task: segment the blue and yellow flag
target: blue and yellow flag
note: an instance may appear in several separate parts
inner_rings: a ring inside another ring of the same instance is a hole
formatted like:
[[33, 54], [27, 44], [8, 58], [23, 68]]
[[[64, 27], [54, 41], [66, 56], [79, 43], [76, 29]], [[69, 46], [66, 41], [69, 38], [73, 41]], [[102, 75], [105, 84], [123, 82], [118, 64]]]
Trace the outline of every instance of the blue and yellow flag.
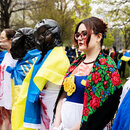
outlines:
[[11, 122], [12, 128], [13, 130], [16, 123], [14, 120], [15, 120], [14, 112], [15, 110], [15, 103], [16, 103], [20, 93], [20, 90], [22, 86], [23, 81], [31, 68], [34, 63], [40, 54], [41, 52], [39, 50], [35, 49], [34, 50], [28, 51], [24, 58], [23, 59], [18, 61], [16, 64], [16, 65], [11, 71], [11, 79], [12, 95], [12, 111]]
[[[44, 87], [47, 81], [49, 81], [56, 84], [61, 85], [65, 74], [70, 64], [68, 59], [63, 48], [61, 47], [56, 47], [52, 50], [48, 51], [48, 52], [42, 60], [42, 56], [38, 58], [26, 77], [22, 85], [22, 87], [17, 101], [15, 106], [15, 110], [13, 114], [13, 115], [15, 118], [14, 123], [15, 121], [15, 127], [13, 127], [13, 130], [30, 130], [28, 129], [23, 127], [23, 121], [24, 119], [24, 123], [33, 124], [40, 124], [41, 119], [40, 118], [39, 114], [40, 112], [39, 107], [40, 109], [39, 99], [39, 95], [42, 90]], [[25, 108], [25, 103], [26, 105], [26, 111]], [[24, 114], [25, 112], [25, 116]]]
[[125, 61], [129, 61], [130, 59], [130, 53], [126, 52], [125, 52], [123, 56], [122, 55], [121, 60]]

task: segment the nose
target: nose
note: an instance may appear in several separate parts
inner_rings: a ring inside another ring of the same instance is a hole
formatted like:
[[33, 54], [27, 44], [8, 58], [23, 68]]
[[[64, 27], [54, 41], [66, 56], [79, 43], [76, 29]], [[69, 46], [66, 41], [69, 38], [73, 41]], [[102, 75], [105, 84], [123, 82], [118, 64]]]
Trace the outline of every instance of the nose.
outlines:
[[79, 34], [78, 40], [82, 40], [82, 36], [80, 35]]

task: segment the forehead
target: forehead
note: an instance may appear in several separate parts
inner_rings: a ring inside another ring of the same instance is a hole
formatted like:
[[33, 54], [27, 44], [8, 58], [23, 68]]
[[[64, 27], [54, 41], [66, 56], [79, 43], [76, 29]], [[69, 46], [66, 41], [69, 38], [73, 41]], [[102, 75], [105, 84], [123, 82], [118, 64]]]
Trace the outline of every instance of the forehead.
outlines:
[[78, 32], [81, 32], [87, 30], [85, 25], [82, 23], [81, 23], [78, 28]]
[[4, 31], [2, 31], [0, 35], [0, 37], [5, 38], [6, 38], [6, 32]]

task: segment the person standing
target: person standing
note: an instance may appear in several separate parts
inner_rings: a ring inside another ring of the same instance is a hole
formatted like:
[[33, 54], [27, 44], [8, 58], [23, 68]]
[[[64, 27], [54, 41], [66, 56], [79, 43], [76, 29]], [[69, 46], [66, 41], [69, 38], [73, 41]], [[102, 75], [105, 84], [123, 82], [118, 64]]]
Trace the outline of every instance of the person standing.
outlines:
[[120, 95], [122, 90], [121, 80], [115, 63], [111, 57], [103, 53], [101, 49], [106, 31], [107, 31], [107, 24], [100, 19], [96, 17], [90, 17], [79, 22], [76, 28], [74, 35], [74, 39], [75, 43], [79, 46], [79, 49], [85, 53], [79, 57], [73, 62], [68, 70], [64, 79], [63, 86], [59, 94], [59, 97], [56, 103], [54, 121], [53, 126], [53, 130], [80, 130], [78, 129], [85, 130], [102, 130], [109, 122], [113, 117], [118, 107]]
[[41, 51], [40, 55], [30, 70], [23, 82], [20, 93], [18, 99], [16, 103], [16, 107], [15, 109], [17, 117], [15, 119], [17, 126], [14, 130], [19, 129], [25, 130], [32, 129], [36, 129], [47, 130], [51, 129], [52, 118], [53, 116], [53, 111], [54, 105], [56, 100], [65, 74], [70, 64], [65, 52], [62, 46], [61, 34], [61, 30], [58, 24], [55, 20], [49, 19], [44, 19], [39, 22], [36, 25], [34, 29], [34, 35], [36, 43], [36, 48]]
[[[17, 61], [13, 59], [10, 53], [10, 50], [12, 42], [13, 37], [15, 34], [15, 30], [11, 29], [5, 29], [1, 32], [0, 36], [0, 40], [1, 46], [0, 44], [1, 48], [8, 50], [7, 51], [7, 53], [6, 53], [2, 62], [0, 66], [0, 106], [1, 112], [3, 119], [8, 119], [9, 123], [9, 125], [6, 124], [6, 126], [10, 126], [11, 118], [12, 103], [12, 99], [11, 84], [11, 76], [10, 78], [11, 74], [10, 75], [9, 71], [8, 67], [11, 66], [9, 67], [14, 67]], [[10, 128], [8, 127], [5, 129], [9, 130]]]
[[117, 65], [118, 60], [117, 62], [118, 53], [115, 46], [113, 46], [112, 51], [110, 55], [115, 62], [116, 64]]
[[68, 48], [67, 55], [69, 59], [71, 65], [72, 61], [73, 62], [76, 57], [76, 49], [74, 44], [73, 43], [69, 49]]

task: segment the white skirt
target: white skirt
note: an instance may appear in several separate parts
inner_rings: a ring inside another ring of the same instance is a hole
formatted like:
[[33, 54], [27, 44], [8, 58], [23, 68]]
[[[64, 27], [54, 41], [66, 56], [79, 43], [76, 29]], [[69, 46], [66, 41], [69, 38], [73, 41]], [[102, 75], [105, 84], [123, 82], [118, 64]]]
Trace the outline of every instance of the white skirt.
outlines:
[[61, 113], [62, 125], [62, 129], [69, 129], [76, 125], [77, 123], [81, 122], [83, 108], [83, 104], [77, 103], [66, 101], [66, 99], [64, 99], [63, 102]]
[[40, 96], [41, 100], [41, 129], [39, 130], [52, 130], [52, 123], [53, 115], [53, 111], [57, 97], [61, 86], [57, 85], [54, 84], [48, 81], [46, 85], [46, 89], [43, 89], [43, 90]]

